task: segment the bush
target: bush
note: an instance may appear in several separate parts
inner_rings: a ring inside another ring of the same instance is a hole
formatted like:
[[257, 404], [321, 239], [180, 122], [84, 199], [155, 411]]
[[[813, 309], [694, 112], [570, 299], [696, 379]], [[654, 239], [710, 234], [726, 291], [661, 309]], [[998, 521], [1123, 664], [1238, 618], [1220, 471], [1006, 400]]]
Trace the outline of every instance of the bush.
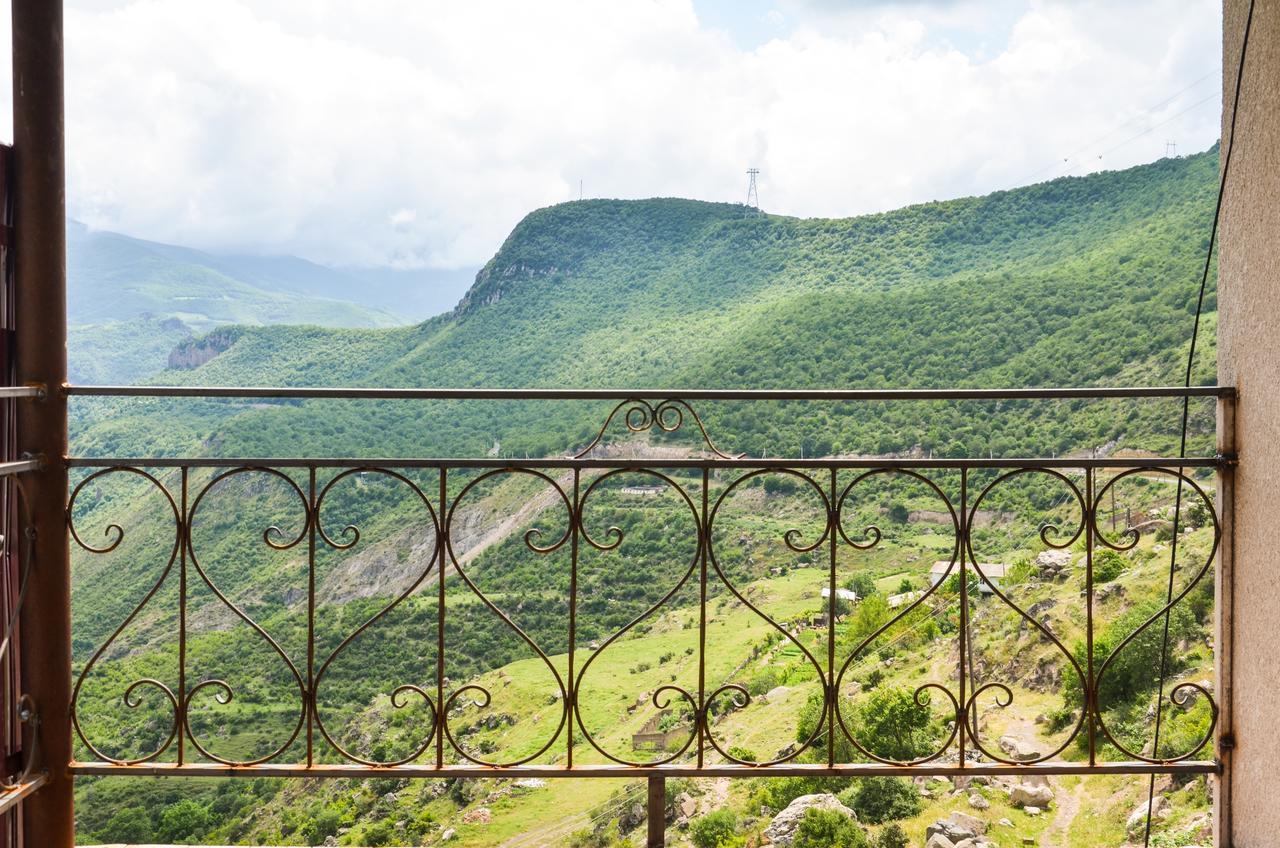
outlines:
[[840, 811], [811, 808], [805, 814], [798, 827], [792, 844], [793, 848], [870, 848], [869, 842], [860, 827]]
[[690, 830], [691, 838], [696, 848], [720, 848], [734, 844], [737, 825], [737, 818], [731, 810], [722, 809], [710, 813], [694, 821]]
[[854, 787], [841, 795], [840, 800], [855, 811], [861, 821], [877, 825], [888, 821], [908, 818], [917, 814], [924, 808], [919, 791], [913, 782], [900, 778], [872, 777], [860, 779]]
[[1109, 583], [1119, 577], [1124, 571], [1127, 565], [1127, 561], [1124, 556], [1114, 550], [1104, 549], [1095, 554], [1093, 562], [1093, 572], [1095, 584]]
[[301, 834], [308, 844], [313, 846], [322, 844], [326, 838], [336, 834], [341, 824], [341, 816], [336, 810], [325, 809], [310, 818], [301, 828]]
[[876, 843], [876, 848], [908, 848], [909, 843], [906, 835], [900, 826], [895, 823], [887, 826], [881, 831]]

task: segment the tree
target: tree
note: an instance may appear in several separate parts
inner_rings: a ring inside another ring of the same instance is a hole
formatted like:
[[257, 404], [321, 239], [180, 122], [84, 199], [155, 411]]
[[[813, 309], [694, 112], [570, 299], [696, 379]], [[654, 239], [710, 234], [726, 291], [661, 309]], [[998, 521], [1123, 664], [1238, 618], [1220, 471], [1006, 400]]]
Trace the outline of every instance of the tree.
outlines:
[[866, 835], [856, 823], [843, 813], [837, 810], [822, 809], [814, 807], [807, 810], [796, 831], [792, 844], [793, 848], [870, 848]]
[[168, 807], [161, 815], [158, 836], [165, 841], [175, 843], [195, 844], [210, 828], [210, 818], [206, 807], [191, 799], [183, 799]]
[[910, 781], [899, 778], [871, 777], [861, 779], [855, 787], [841, 796], [841, 800], [853, 809], [861, 821], [876, 825], [893, 820], [908, 818], [917, 814], [924, 808], [918, 788]]
[[736, 817], [732, 811], [727, 809], [720, 809], [701, 817], [693, 822], [690, 832], [691, 838], [696, 848], [720, 848], [725, 845], [733, 843], [737, 826]]
[[902, 687], [880, 687], [873, 691], [856, 711], [856, 724], [851, 729], [868, 750], [884, 758], [901, 761], [915, 760], [931, 751], [932, 741], [930, 732], [931, 714], [928, 706], [917, 703], [912, 692]]
[[121, 808], [113, 815], [97, 836], [101, 841], [109, 843], [146, 843], [154, 840], [154, 831], [150, 817], [144, 808], [136, 806]]

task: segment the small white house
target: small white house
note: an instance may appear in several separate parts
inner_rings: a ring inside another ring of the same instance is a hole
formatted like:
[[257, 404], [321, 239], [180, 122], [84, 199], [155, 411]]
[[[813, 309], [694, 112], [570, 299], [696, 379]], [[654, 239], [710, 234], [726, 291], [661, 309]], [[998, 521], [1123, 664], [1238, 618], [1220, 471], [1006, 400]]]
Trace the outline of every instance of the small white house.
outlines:
[[[976, 567], [992, 583], [999, 586], [1001, 580], [1006, 574], [1007, 566], [999, 563], [967, 563], [965, 567], [966, 573], [971, 573], [977, 578]], [[959, 574], [960, 568], [959, 564], [944, 560], [933, 562], [930, 572], [930, 578], [931, 586], [935, 586], [942, 581], [949, 571], [953, 574]], [[983, 594], [992, 594], [992, 588], [987, 582], [979, 579], [979, 591]]]
[[896, 609], [914, 602], [924, 594], [922, 590], [915, 590], [888, 596], [887, 601], [889, 609]]
[[[837, 587], [835, 591], [837, 599], [852, 603], [856, 603], [860, 597], [853, 591], [848, 589]], [[830, 586], [822, 586], [821, 595], [823, 599], [829, 599], [831, 593]]]

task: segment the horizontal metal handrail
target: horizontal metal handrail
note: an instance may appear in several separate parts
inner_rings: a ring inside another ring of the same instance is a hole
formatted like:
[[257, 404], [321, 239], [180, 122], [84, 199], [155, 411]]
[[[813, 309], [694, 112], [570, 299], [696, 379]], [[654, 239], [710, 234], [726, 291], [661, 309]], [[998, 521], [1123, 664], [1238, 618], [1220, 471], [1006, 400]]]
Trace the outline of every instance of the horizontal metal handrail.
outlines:
[[1212, 397], [1234, 398], [1235, 387], [1218, 386], [1098, 387], [970, 389], [677, 389], [421, 388], [323, 387], [238, 387], [67, 385], [63, 390], [71, 397], [304, 399], [445, 400], [622, 400], [632, 398], [657, 398], [722, 401], [751, 401], [755, 400], [872, 401], [1094, 399]]
[[1171, 469], [1220, 468], [1235, 463], [1231, 456], [1173, 457], [958, 458], [876, 457], [770, 458], [730, 457], [726, 458], [652, 457], [551, 457], [520, 459], [495, 457], [423, 458], [349, 458], [107, 457], [76, 457], [67, 458], [68, 466], [74, 468], [113, 468], [130, 467], [153, 468], [367, 468], [380, 467], [446, 469], [499, 469], [522, 468], [559, 469], [698, 469], [707, 468], [748, 469], [957, 469], [978, 467], [997, 469]]

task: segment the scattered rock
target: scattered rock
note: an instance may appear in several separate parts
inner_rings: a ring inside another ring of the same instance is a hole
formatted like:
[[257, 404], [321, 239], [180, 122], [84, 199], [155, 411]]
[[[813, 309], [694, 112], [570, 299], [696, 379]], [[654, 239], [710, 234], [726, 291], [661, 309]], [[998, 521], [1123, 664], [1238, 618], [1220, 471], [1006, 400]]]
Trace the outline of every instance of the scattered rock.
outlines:
[[538, 789], [546, 786], [546, 780], [532, 777], [519, 779], [514, 782], [515, 786], [522, 789]]
[[999, 738], [999, 748], [1017, 762], [1025, 762], [1035, 760], [1041, 757], [1041, 753], [1037, 745], [1031, 742], [1009, 735]]
[[785, 686], [778, 686], [766, 692], [765, 699], [766, 703], [775, 703], [783, 699], [791, 691], [789, 687]]
[[1014, 826], [1013, 822], [1007, 818], [1000, 818], [997, 823], [1001, 826], [1009, 828], [1013, 828]]
[[[1126, 831], [1131, 838], [1144, 832], [1149, 803], [1143, 802], [1133, 810], [1126, 822]], [[1150, 803], [1152, 818], [1161, 821], [1168, 818], [1171, 813], [1169, 801], [1161, 795], [1156, 795]]]
[[488, 808], [480, 807], [467, 811], [462, 817], [462, 822], [469, 824], [488, 824], [491, 820], [491, 812]]
[[1052, 549], [1041, 552], [1036, 558], [1034, 562], [1040, 577], [1051, 580], [1064, 579], [1069, 571], [1073, 555], [1067, 550]]
[[[774, 817], [764, 833], [774, 845], [786, 847], [791, 845], [801, 820], [809, 809], [833, 810], [841, 813], [856, 821], [856, 814], [829, 793], [819, 793], [798, 797]], [[953, 844], [939, 848], [954, 848]]]
[[1023, 810], [1027, 815], [1032, 816], [1039, 816], [1042, 811], [1040, 807], [1032, 805], [1030, 805], [1023, 808]]
[[941, 833], [935, 833], [929, 836], [925, 844], [925, 848], [955, 848], [955, 843]]
[[968, 795], [968, 803], [973, 809], [984, 810], [989, 808], [990, 804], [984, 797], [976, 793]]
[[455, 828], [448, 828], [442, 832], [440, 839], [441, 842], [447, 842], [452, 840], [457, 836]]
[[955, 845], [966, 840], [971, 840], [985, 832], [986, 826], [984, 822], [970, 815], [960, 812], [953, 812], [947, 819], [939, 820], [930, 825], [926, 829], [926, 837], [931, 839], [934, 835], [942, 835], [950, 844]]
[[1023, 783], [1014, 787], [1010, 794], [1010, 803], [1016, 807], [1029, 807], [1033, 806], [1042, 809], [1049, 806], [1053, 799], [1053, 791], [1047, 786], [1035, 785], [1028, 783]]

